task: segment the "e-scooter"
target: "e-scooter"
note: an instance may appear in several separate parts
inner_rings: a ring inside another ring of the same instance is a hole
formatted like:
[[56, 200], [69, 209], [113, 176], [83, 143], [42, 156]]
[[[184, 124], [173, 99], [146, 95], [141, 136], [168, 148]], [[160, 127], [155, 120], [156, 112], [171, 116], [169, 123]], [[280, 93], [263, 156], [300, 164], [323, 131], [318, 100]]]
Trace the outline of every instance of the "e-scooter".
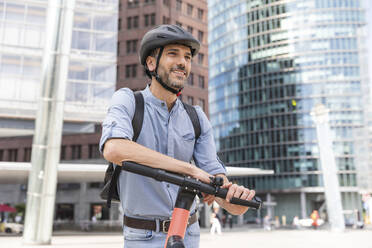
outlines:
[[[126, 171], [153, 178], [158, 181], [163, 181], [178, 185], [180, 187], [171, 219], [166, 241], [164, 248], [185, 248], [183, 240], [185, 235], [186, 230], [190, 213], [190, 209], [196, 195], [202, 192], [207, 194], [214, 195], [221, 198], [225, 198], [229, 189], [220, 188], [223, 184], [223, 178], [219, 177], [211, 178], [211, 184], [204, 183], [189, 176], [185, 176], [183, 175], [149, 167], [131, 162], [123, 162], [122, 169]], [[248, 201], [233, 197], [229, 203], [251, 207], [258, 209], [261, 207], [262, 201], [256, 196], [252, 201]]]

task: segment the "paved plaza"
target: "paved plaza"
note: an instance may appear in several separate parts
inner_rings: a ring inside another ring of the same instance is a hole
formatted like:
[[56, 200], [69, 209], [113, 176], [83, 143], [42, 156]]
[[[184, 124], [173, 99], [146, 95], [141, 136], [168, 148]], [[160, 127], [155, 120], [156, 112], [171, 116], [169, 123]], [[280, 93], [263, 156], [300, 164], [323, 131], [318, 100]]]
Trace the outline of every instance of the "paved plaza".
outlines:
[[[237, 228], [232, 231], [226, 231], [221, 235], [210, 235], [206, 229], [202, 230], [200, 248], [295, 248], [321, 248], [325, 247], [334, 248], [372, 248], [372, 230], [353, 230], [349, 229], [342, 233], [335, 233], [325, 230], [286, 230], [264, 231], [259, 229], [251, 230], [243, 228]], [[19, 236], [0, 236], [0, 248], [29, 248], [33, 247], [44, 248], [123, 248], [123, 239], [120, 233], [56, 233], [52, 240], [52, 245], [48, 246], [26, 246], [22, 245], [22, 238]]]

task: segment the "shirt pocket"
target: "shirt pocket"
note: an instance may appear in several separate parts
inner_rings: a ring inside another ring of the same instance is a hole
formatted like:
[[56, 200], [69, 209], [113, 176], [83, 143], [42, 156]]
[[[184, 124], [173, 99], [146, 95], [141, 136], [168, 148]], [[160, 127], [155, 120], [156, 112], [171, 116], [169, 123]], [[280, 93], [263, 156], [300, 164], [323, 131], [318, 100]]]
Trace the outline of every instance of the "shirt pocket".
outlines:
[[152, 230], [140, 229], [131, 228], [126, 226], [124, 226], [124, 239], [130, 241], [142, 241], [149, 240], [153, 238], [153, 232]]
[[192, 129], [188, 128], [188, 126], [180, 126], [176, 129], [172, 130], [173, 131], [172, 136], [173, 136], [174, 154], [174, 158], [187, 162], [189, 162], [192, 158], [194, 147], [195, 141], [195, 137], [194, 133]]
[[178, 149], [181, 154], [179, 155], [181, 156], [183, 161], [188, 162], [192, 159], [192, 157], [194, 149], [195, 142], [195, 138], [193, 133], [186, 133], [181, 136], [179, 140], [179, 149]]

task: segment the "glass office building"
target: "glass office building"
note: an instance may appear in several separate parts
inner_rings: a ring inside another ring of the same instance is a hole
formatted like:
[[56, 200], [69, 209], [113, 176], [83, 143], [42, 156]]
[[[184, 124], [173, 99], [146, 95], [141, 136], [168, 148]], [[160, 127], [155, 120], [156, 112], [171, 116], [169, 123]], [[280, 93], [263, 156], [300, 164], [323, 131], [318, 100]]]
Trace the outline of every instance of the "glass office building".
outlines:
[[[118, 6], [118, 0], [76, 0], [71, 50], [65, 109], [65, 118], [75, 121], [90, 121], [97, 122], [102, 120], [106, 111], [106, 107], [115, 89], [116, 77], [116, 57]], [[34, 118], [41, 79], [41, 68], [44, 43], [45, 43], [47, 0], [0, 0], [0, 116], [23, 118]]]
[[[67, 79], [63, 130], [65, 134], [62, 139], [60, 160], [64, 162], [89, 163], [104, 163], [98, 151], [99, 131], [95, 129], [95, 124], [101, 122], [106, 114], [108, 104], [116, 87], [116, 75], [118, 19], [118, 0], [76, 0], [73, 20], [71, 48], [69, 55], [69, 67]], [[34, 122], [42, 77], [42, 61], [46, 37], [46, 23], [49, 0], [0, 0], [0, 161], [23, 162], [30, 162], [32, 147], [32, 135], [34, 131]], [[59, 228], [65, 226], [69, 228], [79, 227], [83, 221], [91, 219], [92, 215], [97, 214], [96, 208], [103, 204], [99, 196], [99, 183], [89, 183], [83, 182], [79, 184], [73, 183], [58, 183], [56, 197], [55, 217], [58, 221]], [[0, 182], [0, 199], [10, 204], [20, 204], [25, 203], [27, 186], [15, 180], [13, 185]], [[108, 217], [106, 209], [100, 209], [102, 219], [109, 219], [115, 222], [118, 218], [118, 210], [115, 205]], [[64, 4], [71, 0], [63, 0]]]
[[230, 1], [209, 0], [209, 94], [210, 114], [220, 158], [229, 166], [260, 168], [274, 170], [274, 175], [234, 179], [254, 189], [275, 207], [272, 214], [279, 216], [286, 215], [288, 219], [296, 215], [304, 218], [310, 214], [313, 209], [325, 210], [324, 193], [315, 125], [309, 113], [316, 104], [321, 103], [330, 109], [330, 121], [335, 157], [339, 172], [339, 182], [341, 187], [344, 210], [361, 209], [359, 190], [357, 186], [355, 160], [355, 139], [356, 131], [363, 127], [364, 120], [358, 42], [358, 30], [365, 25], [365, 11], [362, 0], [234, 0]]

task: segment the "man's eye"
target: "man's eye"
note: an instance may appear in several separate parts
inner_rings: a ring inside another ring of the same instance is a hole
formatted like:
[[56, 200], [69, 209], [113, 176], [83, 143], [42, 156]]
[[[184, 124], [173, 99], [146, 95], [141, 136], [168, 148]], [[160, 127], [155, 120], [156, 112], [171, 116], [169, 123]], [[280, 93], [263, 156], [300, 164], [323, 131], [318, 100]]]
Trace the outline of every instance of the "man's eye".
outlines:
[[172, 55], [176, 55], [176, 53], [174, 52], [169, 52], [168, 54]]
[[191, 57], [189, 56], [184, 57], [187, 59], [185, 60], [191, 60]]

